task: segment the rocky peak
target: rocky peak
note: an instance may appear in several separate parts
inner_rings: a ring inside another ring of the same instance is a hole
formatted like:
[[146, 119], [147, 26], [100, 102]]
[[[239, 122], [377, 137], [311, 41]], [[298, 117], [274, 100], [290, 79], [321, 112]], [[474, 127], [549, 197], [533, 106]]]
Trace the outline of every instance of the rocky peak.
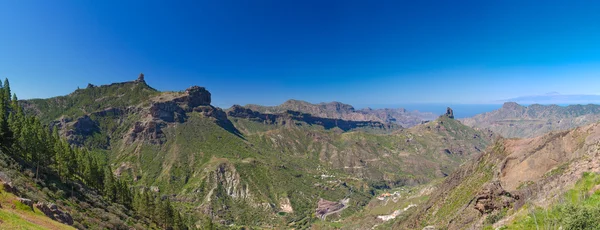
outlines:
[[325, 103], [320, 104], [325, 107], [325, 109], [329, 110], [329, 111], [348, 112], [354, 112], [355, 110], [353, 106], [339, 102], [333, 101], [335, 102]]
[[445, 116], [447, 116], [449, 118], [454, 119], [453, 110], [449, 107], [447, 107], [447, 112], [446, 110]]
[[505, 102], [502, 107], [502, 108], [506, 109], [510, 109], [512, 110], [522, 107], [522, 106], [515, 102]]
[[140, 73], [138, 77], [134, 82], [139, 83], [145, 83], [144, 74], [142, 73]]
[[187, 98], [186, 101], [191, 108], [203, 105], [210, 105], [211, 101], [211, 93], [203, 87], [195, 86], [186, 89]]

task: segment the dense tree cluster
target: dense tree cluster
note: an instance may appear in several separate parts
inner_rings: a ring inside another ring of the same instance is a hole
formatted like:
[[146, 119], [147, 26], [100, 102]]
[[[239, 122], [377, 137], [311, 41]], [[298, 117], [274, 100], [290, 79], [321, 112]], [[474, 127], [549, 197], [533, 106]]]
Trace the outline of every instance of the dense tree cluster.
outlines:
[[19, 105], [16, 94], [11, 94], [9, 82], [7, 78], [4, 83], [0, 83], [0, 149], [26, 166], [34, 170], [36, 180], [42, 175], [56, 175], [65, 183], [77, 181], [97, 190], [108, 199], [124, 206], [129, 209], [135, 210], [137, 214], [148, 218], [164, 229], [187, 229], [182, 220], [180, 213], [175, 210], [168, 199], [160, 199], [144, 191], [139, 193], [132, 190], [125, 181], [115, 178], [109, 167], [94, 154], [86, 149], [72, 146], [59, 135], [57, 128], [44, 125], [37, 117], [23, 113], [23, 108]]

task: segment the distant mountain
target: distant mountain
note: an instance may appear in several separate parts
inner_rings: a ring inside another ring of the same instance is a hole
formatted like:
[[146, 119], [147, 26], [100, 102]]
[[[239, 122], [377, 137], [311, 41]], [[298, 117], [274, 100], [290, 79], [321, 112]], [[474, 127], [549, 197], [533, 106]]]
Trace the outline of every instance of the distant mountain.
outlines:
[[[387, 122], [377, 121], [377, 112], [361, 112], [341, 103], [314, 105], [293, 100], [280, 107], [248, 106], [235, 106], [225, 111], [211, 105], [211, 93], [204, 88], [195, 86], [180, 92], [161, 92], [149, 87], [141, 77], [135, 81], [99, 86], [91, 85], [65, 96], [43, 99], [20, 101], [27, 113], [36, 115], [45, 123], [53, 127], [74, 146], [90, 149], [97, 159], [105, 161], [119, 180], [126, 181], [137, 195], [142, 189], [169, 201], [192, 223], [201, 224], [209, 217], [217, 226], [251, 226], [259, 228], [307, 228], [317, 221], [315, 211], [320, 204], [340, 204], [333, 201], [346, 202], [338, 213], [324, 213], [328, 220], [356, 213], [370, 200], [376, 190], [405, 185], [422, 184], [448, 175], [463, 163], [484, 149], [495, 138], [491, 132], [470, 128], [448, 115], [420, 124], [425, 118], [400, 110], [378, 110]], [[404, 130], [390, 123], [394, 117], [406, 116], [419, 125]]]
[[500, 101], [501, 102], [515, 102], [523, 104], [581, 104], [596, 103], [600, 103], [600, 95], [563, 95], [557, 92], [552, 92], [542, 95], [535, 95], [518, 97]]
[[566, 106], [533, 104], [529, 106], [523, 106], [513, 102], [507, 102], [499, 109], [491, 112], [480, 114], [470, 118], [461, 119], [463, 123], [469, 126], [480, 128], [487, 128], [505, 137], [511, 138], [518, 137], [532, 137], [544, 134], [551, 131], [558, 130], [565, 130], [584, 125], [600, 121], [600, 105], [589, 104], [587, 105], [572, 105]]
[[304, 101], [296, 100], [289, 100], [277, 106], [246, 105], [245, 107], [258, 112], [265, 113], [280, 113], [288, 110], [297, 111], [310, 114], [317, 117], [358, 121], [378, 121], [384, 123], [394, 123], [406, 128], [414, 126], [422, 122], [436, 119], [438, 115], [428, 112], [411, 111], [401, 108], [392, 109], [388, 108], [382, 109], [372, 109], [368, 108], [359, 110], [355, 110], [354, 106], [337, 102], [313, 104]]

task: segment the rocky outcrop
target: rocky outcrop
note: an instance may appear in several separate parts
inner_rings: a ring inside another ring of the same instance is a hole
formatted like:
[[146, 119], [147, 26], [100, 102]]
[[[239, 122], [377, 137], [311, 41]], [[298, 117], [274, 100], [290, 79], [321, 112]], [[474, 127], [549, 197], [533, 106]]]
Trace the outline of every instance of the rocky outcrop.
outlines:
[[270, 114], [261, 114], [261, 113], [239, 105], [234, 105], [229, 109], [227, 111], [227, 115], [232, 117], [243, 118], [261, 122], [268, 118]]
[[2, 190], [6, 192], [13, 193], [13, 194], [17, 192], [16, 188], [13, 186], [12, 182], [8, 182], [2, 181], [0, 182], [0, 186], [2, 186]]
[[184, 94], [174, 98], [174, 99], [167, 101], [153, 102], [150, 108], [150, 113], [153, 118], [168, 122], [184, 122], [186, 118], [186, 113], [194, 111], [206, 113], [210, 113], [209, 116], [212, 116], [213, 111], [218, 110], [214, 107], [210, 106], [211, 100], [211, 94], [203, 87], [194, 86], [187, 89]]
[[213, 175], [216, 182], [222, 186], [225, 190], [227, 195], [233, 198], [241, 199], [245, 199], [250, 198], [250, 193], [249, 189], [246, 184], [241, 184], [240, 176], [235, 169], [233, 165], [226, 163], [222, 163], [218, 165], [218, 166]]
[[33, 210], [33, 201], [29, 199], [24, 198], [20, 198], [20, 197], [16, 199], [19, 201], [19, 202], [28, 206]]
[[201, 106], [206, 106], [210, 105], [211, 101], [211, 93], [203, 87], [195, 86], [191, 86], [193, 87], [188, 88], [183, 95], [172, 100], [182, 107], [186, 111], [192, 111], [194, 107]]
[[185, 111], [177, 104], [173, 101], [166, 102], [153, 103], [150, 108], [150, 115], [155, 119], [164, 121], [169, 122], [179, 122], [181, 123], [185, 121], [186, 117]]
[[475, 203], [474, 208], [482, 214], [486, 214], [498, 210], [505, 208], [511, 207], [512, 204], [519, 199], [519, 196], [511, 194], [503, 189], [499, 181], [493, 181], [484, 185], [478, 193], [475, 198]]
[[99, 132], [99, 128], [97, 123], [91, 119], [88, 115], [85, 115], [85, 116], [78, 118], [73, 125], [73, 129], [69, 131], [72, 133], [68, 133], [67, 136], [75, 134], [84, 135], [90, 135], [96, 132]]
[[445, 116], [447, 116], [449, 118], [454, 119], [454, 117], [453, 110], [449, 107], [448, 106], [445, 114]]
[[134, 82], [137, 83], [145, 83], [144, 74], [142, 73], [140, 73], [138, 77]]
[[209, 106], [199, 106], [194, 108], [193, 111], [199, 113], [205, 117], [211, 117], [221, 121], [226, 120], [227, 120], [227, 114], [222, 109], [208, 105]]
[[290, 198], [285, 197], [281, 199], [280, 200], [280, 205], [279, 205], [281, 212], [290, 213], [294, 213], [293, 208], [289, 199]]
[[125, 138], [126, 144], [130, 144], [138, 140], [146, 140], [150, 143], [155, 144], [161, 144], [165, 142], [165, 136], [162, 130], [167, 125], [164, 123], [153, 121], [148, 122], [136, 122], [132, 128], [127, 134]]
[[57, 221], [68, 225], [72, 225], [74, 223], [73, 219], [69, 213], [67, 212], [62, 211], [58, 208], [56, 204], [51, 203], [37, 202], [34, 206], [44, 213], [47, 216], [52, 219]]

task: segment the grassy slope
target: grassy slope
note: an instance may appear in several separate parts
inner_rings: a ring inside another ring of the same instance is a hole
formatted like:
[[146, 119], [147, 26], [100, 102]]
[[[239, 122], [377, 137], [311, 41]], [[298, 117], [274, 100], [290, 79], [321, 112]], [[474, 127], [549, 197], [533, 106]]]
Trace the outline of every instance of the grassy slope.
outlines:
[[125, 107], [135, 105], [142, 103], [147, 103], [149, 98], [160, 93], [143, 82], [127, 82], [123, 83], [117, 83], [105, 86], [88, 88], [84, 89], [79, 89], [68, 95], [55, 97], [47, 99], [33, 99], [22, 102], [27, 112], [38, 114], [44, 123], [48, 123], [61, 117], [74, 119], [83, 115], [112, 107]]
[[531, 208], [525, 207], [528, 211], [516, 217], [515, 221], [501, 228], [503, 229], [557, 229], [562, 226], [565, 229], [596, 229], [600, 228], [600, 192], [596, 186], [600, 185], [600, 175], [595, 173], [584, 173], [583, 177], [575, 184], [574, 188], [565, 193], [560, 202], [546, 209], [542, 208]]
[[62, 224], [53, 220], [46, 216], [37, 208], [32, 209], [29, 207], [19, 202], [14, 194], [6, 192], [0, 188], [0, 229], [76, 229], [70, 226]]

